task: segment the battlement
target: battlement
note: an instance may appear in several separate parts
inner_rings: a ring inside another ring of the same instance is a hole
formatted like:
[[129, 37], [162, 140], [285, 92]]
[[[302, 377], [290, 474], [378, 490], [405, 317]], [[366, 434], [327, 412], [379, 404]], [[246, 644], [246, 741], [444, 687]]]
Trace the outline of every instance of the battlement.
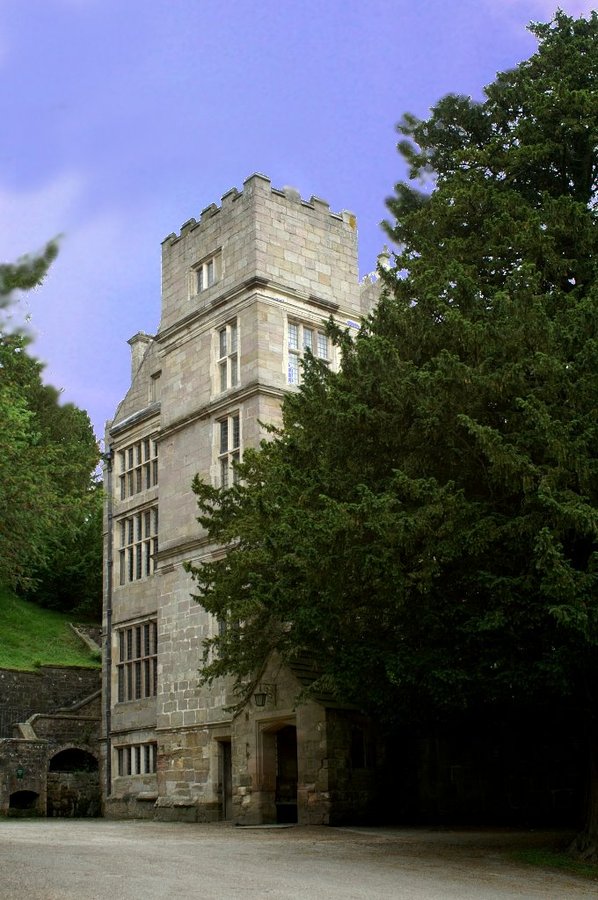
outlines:
[[175, 325], [188, 320], [188, 316], [213, 308], [227, 297], [235, 296], [241, 286], [259, 281], [279, 296], [286, 292], [307, 299], [316, 297], [321, 309], [345, 304], [357, 318], [360, 314], [358, 276], [356, 216], [349, 211], [333, 212], [327, 202], [316, 196], [305, 201], [294, 187], [275, 188], [264, 174], [255, 173], [244, 181], [242, 190], [232, 188], [221, 197], [220, 205], [213, 203], [205, 207], [198, 218], [191, 218], [184, 222], [178, 234], [170, 234], [162, 243], [162, 315], [160, 327], [161, 334]]
[[171, 245], [200, 228], [220, 213], [232, 208], [240, 199], [259, 201], [259, 198], [270, 196], [281, 198], [288, 203], [313, 211], [322, 218], [327, 218], [346, 225], [352, 229], [356, 228], [356, 215], [347, 209], [337, 212], [331, 210], [328, 202], [314, 195], [308, 200], [303, 199], [298, 191], [294, 187], [286, 186], [281, 189], [272, 186], [271, 181], [268, 177], [260, 173], [254, 173], [245, 180], [241, 192], [235, 186], [222, 195], [220, 207], [215, 203], [210, 204], [201, 211], [199, 219], [191, 218], [184, 222], [178, 234], [173, 232], [166, 236], [162, 242], [163, 245]]

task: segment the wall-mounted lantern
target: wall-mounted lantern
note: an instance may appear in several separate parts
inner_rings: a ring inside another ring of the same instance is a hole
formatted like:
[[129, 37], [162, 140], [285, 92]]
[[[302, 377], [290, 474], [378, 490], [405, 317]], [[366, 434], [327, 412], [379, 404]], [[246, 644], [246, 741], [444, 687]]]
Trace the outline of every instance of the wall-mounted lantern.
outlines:
[[261, 683], [257, 685], [253, 695], [254, 701], [256, 707], [264, 707], [269, 700], [275, 705], [276, 703], [276, 685], [269, 683]]

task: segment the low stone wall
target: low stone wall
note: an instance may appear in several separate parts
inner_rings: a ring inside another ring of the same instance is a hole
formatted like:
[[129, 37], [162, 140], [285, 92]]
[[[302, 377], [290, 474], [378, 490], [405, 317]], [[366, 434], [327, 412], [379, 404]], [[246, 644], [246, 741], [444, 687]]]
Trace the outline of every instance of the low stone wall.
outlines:
[[[130, 818], [143, 819], [157, 819], [162, 818], [156, 812], [155, 797], [142, 800], [135, 796], [128, 797], [111, 798], [105, 801], [104, 808], [104, 817], [114, 819], [126, 819]], [[195, 821], [194, 818], [188, 821]]]
[[50, 740], [55, 744], [71, 744], [83, 747], [90, 746], [97, 746], [100, 725], [99, 716], [78, 716], [54, 714], [33, 716], [31, 723], [38, 738]]
[[[0, 696], [0, 739], [14, 736], [14, 724], [25, 721], [35, 712], [34, 708], [21, 705], [14, 702], [10, 705], [2, 705], [2, 699]], [[19, 697], [15, 697], [11, 699], [16, 702]]]

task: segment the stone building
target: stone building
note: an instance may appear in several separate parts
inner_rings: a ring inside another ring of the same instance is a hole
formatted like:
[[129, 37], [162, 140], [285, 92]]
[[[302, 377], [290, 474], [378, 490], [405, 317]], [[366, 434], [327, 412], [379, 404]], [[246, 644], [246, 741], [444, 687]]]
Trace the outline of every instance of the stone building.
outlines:
[[277, 422], [282, 395], [299, 384], [305, 347], [336, 369], [338, 354], [325, 333], [324, 323], [329, 317], [354, 330], [377, 294], [375, 280], [358, 281], [356, 220], [350, 212], [335, 213], [316, 196], [305, 202], [294, 189], [276, 190], [262, 174], [247, 179], [241, 192], [234, 189], [163, 241], [161, 322], [155, 337], [140, 332], [130, 339], [133, 381], [106, 430], [106, 543], [103, 756], [104, 810], [108, 816], [145, 816], [201, 821], [230, 818], [240, 823], [291, 821], [325, 823], [363, 814], [374, 793], [374, 773], [368, 722], [323, 696], [297, 706], [296, 697], [309, 678], [309, 660], [291, 670], [270, 659], [253, 698], [233, 717], [227, 709], [233, 699], [226, 680], [208, 687], [198, 684], [203, 642], [219, 625], [191, 597], [193, 586], [182, 563], [207, 561], [220, 552], [199, 529], [191, 483], [196, 473], [218, 486], [235, 478], [234, 462], [264, 437], [263, 423]]

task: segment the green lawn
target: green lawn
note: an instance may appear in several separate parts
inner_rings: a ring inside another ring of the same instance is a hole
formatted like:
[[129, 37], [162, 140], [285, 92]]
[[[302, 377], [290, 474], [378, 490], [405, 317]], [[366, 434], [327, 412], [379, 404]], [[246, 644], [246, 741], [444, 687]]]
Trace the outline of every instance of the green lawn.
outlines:
[[545, 869], [559, 869], [573, 875], [576, 875], [598, 881], [598, 864], [579, 862], [568, 855], [565, 850], [535, 848], [517, 851], [511, 855], [518, 861]]
[[68, 626], [69, 619], [68, 615], [44, 609], [14, 596], [11, 592], [0, 587], [0, 668], [11, 668], [23, 670], [33, 670], [42, 665], [53, 665], [99, 667], [99, 661], [72, 632]]

